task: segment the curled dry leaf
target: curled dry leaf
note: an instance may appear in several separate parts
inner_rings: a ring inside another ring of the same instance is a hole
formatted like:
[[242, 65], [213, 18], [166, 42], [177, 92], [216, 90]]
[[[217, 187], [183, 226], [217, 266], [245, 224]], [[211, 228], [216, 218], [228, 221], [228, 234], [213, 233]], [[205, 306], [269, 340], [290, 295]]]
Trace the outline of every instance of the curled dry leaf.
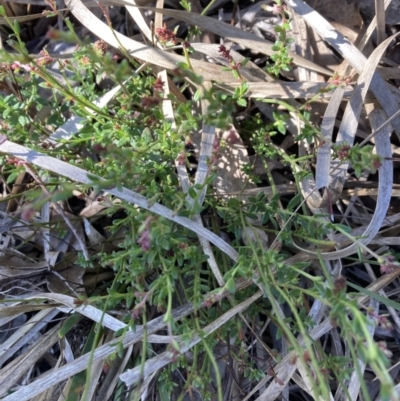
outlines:
[[48, 267], [47, 261], [37, 262], [33, 262], [27, 258], [21, 256], [6, 254], [0, 258], [0, 282], [7, 281], [11, 279], [17, 279], [30, 277], [46, 271]]

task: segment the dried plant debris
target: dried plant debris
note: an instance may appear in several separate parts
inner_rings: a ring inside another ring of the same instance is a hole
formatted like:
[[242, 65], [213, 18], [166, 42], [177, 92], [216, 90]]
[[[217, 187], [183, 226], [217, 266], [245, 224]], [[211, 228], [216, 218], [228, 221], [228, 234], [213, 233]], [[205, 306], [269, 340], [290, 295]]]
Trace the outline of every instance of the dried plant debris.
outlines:
[[0, 399], [8, 401], [41, 400], [278, 400], [399, 400], [400, 305], [397, 301], [399, 270], [399, 171], [400, 121], [398, 1], [343, 0], [339, 7], [336, 1], [262, 0], [236, 2], [171, 0], [43, 1], [1, 1], [0, 5], [1, 45], [0, 58]]

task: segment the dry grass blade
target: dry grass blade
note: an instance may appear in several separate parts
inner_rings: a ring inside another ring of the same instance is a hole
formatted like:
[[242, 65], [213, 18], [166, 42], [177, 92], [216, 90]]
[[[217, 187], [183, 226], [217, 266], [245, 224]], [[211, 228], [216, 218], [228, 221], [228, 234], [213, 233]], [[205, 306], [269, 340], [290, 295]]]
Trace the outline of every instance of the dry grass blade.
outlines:
[[[304, 20], [294, 12], [292, 16], [293, 33], [294, 39], [296, 46], [296, 53], [309, 60], [314, 60], [310, 44], [310, 37], [307, 26]], [[317, 74], [301, 67], [298, 67], [298, 80], [302, 82], [312, 81], [316, 80], [316, 76]]]
[[[32, 14], [28, 15], [13, 17], [8, 17], [7, 19], [12, 22], [16, 21], [21, 23], [22, 22], [32, 21], [41, 18], [45, 17], [44, 16], [43, 14]], [[5, 18], [1, 17], [0, 18], [0, 25], [9, 25], [8, 21]]]
[[[314, 400], [322, 401], [326, 401], [326, 397], [313, 397], [313, 384], [310, 379], [310, 376], [303, 366], [299, 360], [298, 360], [296, 364], [298, 370], [303, 380], [303, 389], [307, 392], [309, 396], [314, 398]], [[334, 401], [334, 396], [333, 398], [332, 392], [329, 392], [329, 401]]]
[[330, 145], [332, 142], [333, 131], [338, 110], [339, 110], [341, 102], [344, 96], [345, 92], [344, 88], [338, 87], [335, 91], [327, 107], [321, 126], [321, 133], [326, 143], [322, 144], [318, 150], [316, 170], [316, 183], [317, 189], [325, 187], [329, 187], [330, 167], [331, 163]]
[[[195, 184], [203, 185], [209, 173], [209, 163], [212, 156], [214, 142], [216, 137], [216, 131], [214, 126], [203, 124], [201, 133], [198, 166], [195, 178]], [[206, 186], [198, 195], [198, 202], [201, 206], [203, 204], [207, 188]], [[206, 113], [208, 106], [207, 102], [203, 100], [201, 105], [201, 109], [202, 113]], [[206, 82], [204, 90], [209, 90], [211, 87], [211, 82]], [[195, 203], [193, 199], [192, 204]]]
[[385, 10], [383, 1], [375, 0], [375, 8], [377, 31], [377, 45], [381, 44], [384, 40], [386, 35], [385, 34]]
[[51, 300], [66, 306], [96, 322], [101, 322], [103, 326], [115, 331], [116, 331], [127, 326], [117, 319], [111, 316], [97, 308], [91, 305], [85, 305], [77, 306], [76, 299], [66, 295], [60, 294], [46, 293], [44, 294], [37, 294], [31, 299], [42, 299]]
[[17, 304], [11, 305], [7, 303], [0, 307], [0, 326], [3, 326], [11, 320], [22, 314], [39, 310], [44, 309], [52, 308], [52, 306], [43, 304], [35, 305], [31, 304], [33, 305]]
[[127, 3], [131, 3], [131, 6], [126, 5], [126, 8], [129, 13], [134, 21], [138, 24], [139, 28], [142, 33], [151, 44], [152, 40], [152, 33], [150, 29], [144, 19], [143, 16], [140, 11], [136, 6], [136, 4], [134, 0], [130, 0], [132, 1], [127, 1]]
[[[47, 4], [45, 0], [3, 0], [2, 3], [10, 3], [21, 4], [30, 5], [43, 6], [47, 6]], [[57, 3], [61, 4], [61, 1], [57, 1]]]
[[[249, 88], [244, 97], [255, 98], [264, 98], [287, 99], [310, 99], [318, 95], [319, 95], [321, 99], [330, 99], [333, 95], [333, 91], [320, 93], [321, 91], [325, 91], [327, 87], [327, 83], [313, 82], [291, 82], [278, 81], [266, 83], [254, 82], [248, 83]], [[233, 93], [234, 89], [240, 86], [240, 84], [230, 84], [216, 83], [217, 87], [225, 90], [229, 93]], [[353, 88], [349, 86], [345, 88], [343, 97], [347, 98], [351, 96]]]

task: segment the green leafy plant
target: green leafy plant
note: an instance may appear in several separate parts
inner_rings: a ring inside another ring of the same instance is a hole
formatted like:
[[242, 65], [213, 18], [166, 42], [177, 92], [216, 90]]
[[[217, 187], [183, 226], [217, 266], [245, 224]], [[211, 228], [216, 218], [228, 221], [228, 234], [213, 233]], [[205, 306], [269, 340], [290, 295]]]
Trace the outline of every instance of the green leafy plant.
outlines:
[[288, 34], [291, 30], [290, 23], [290, 19], [287, 19], [288, 12], [286, 7], [281, 0], [277, 0], [273, 6], [262, 5], [263, 9], [281, 17], [282, 24], [273, 28], [277, 34], [277, 39], [275, 43], [272, 47], [274, 54], [270, 57], [274, 64], [270, 63], [267, 67], [267, 71], [276, 76], [280, 75], [281, 70], [286, 71], [291, 71], [293, 61], [289, 54], [290, 43], [294, 42], [292, 38], [288, 38]]
[[354, 169], [356, 177], [360, 177], [363, 170], [367, 168], [374, 174], [378, 170], [382, 163], [382, 158], [378, 155], [373, 153], [373, 148], [370, 144], [362, 147], [356, 146], [358, 145], [351, 146], [345, 143], [343, 144], [337, 144], [333, 146], [339, 160], [349, 162]]

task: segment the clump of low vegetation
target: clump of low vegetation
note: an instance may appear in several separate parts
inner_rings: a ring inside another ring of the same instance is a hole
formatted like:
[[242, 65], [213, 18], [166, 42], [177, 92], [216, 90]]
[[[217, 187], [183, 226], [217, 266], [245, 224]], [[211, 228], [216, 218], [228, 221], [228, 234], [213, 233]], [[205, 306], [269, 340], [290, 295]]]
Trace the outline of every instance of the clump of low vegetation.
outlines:
[[[230, 25], [214, 19], [214, 0], [201, 10], [185, 0], [171, 10], [157, 2], [158, 10], [97, 3], [97, 18], [78, 0], [68, 0], [68, 12], [49, 1], [44, 13], [14, 17], [2, 6], [4, 48], [1, 52], [0, 147], [2, 189], [1, 305], [0, 398], [6, 400], [50, 399], [81, 400], [270, 400], [280, 399], [318, 400], [398, 400], [395, 367], [399, 304], [393, 298], [399, 273], [397, 250], [392, 244], [397, 235], [398, 216], [391, 202], [394, 166], [391, 149], [397, 149], [396, 87], [379, 92], [378, 62], [394, 38], [387, 39], [366, 59], [345, 36], [336, 35], [345, 44], [342, 49], [315, 17], [304, 18], [344, 59], [335, 72], [303, 56], [307, 45], [297, 37], [307, 5], [299, 1], [245, 2], [242, 8], [258, 11], [272, 27], [267, 39], [234, 25], [243, 15], [239, 1], [219, 6], [232, 14]], [[59, 21], [47, 31], [40, 53], [31, 52], [27, 20]], [[142, 36], [137, 38], [116, 22], [134, 20]], [[70, 51], [64, 56], [53, 49], [68, 43]], [[372, 106], [368, 86], [382, 106]], [[387, 77], [392, 73], [382, 64]]]

